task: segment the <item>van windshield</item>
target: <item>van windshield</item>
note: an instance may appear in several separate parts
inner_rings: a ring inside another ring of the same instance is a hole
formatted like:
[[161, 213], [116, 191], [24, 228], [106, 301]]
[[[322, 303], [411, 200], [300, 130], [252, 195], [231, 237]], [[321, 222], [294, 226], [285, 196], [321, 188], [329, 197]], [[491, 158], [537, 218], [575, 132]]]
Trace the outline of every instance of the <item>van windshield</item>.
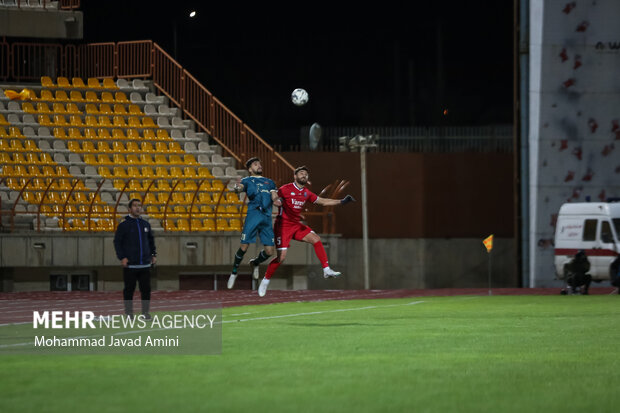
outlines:
[[620, 218], [614, 218], [612, 219], [615, 230], [616, 236], [619, 242], [620, 240]]

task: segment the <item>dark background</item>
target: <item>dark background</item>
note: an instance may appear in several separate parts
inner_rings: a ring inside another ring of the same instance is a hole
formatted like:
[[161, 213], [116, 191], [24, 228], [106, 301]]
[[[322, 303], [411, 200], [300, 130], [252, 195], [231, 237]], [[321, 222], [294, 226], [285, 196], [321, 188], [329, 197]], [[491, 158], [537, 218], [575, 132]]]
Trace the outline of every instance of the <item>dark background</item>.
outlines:
[[[185, 1], [106, 0], [82, 2], [85, 41], [93, 42], [152, 39], [170, 53], [222, 102], [269, 143], [276, 145], [299, 141], [300, 128], [317, 122], [323, 126], [467, 126], [512, 123], [512, 56], [513, 4], [508, 0], [421, 2], [380, 1], [364, 5], [345, 2], [290, 2], [286, 5], [270, 6], [266, 2], [244, 3], [238, 2]], [[310, 102], [301, 108], [290, 103], [290, 93], [297, 87], [305, 88], [310, 93]], [[199, 14], [193, 20], [187, 16], [192, 8]], [[177, 38], [176, 51], [174, 43], [175, 21]]]

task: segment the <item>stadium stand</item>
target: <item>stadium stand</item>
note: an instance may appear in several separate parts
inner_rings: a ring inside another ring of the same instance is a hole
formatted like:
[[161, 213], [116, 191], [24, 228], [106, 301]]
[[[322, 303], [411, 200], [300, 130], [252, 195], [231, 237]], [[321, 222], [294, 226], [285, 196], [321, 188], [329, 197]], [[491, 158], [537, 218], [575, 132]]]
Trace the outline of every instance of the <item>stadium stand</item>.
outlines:
[[243, 172], [235, 169], [232, 158], [222, 156], [222, 148], [208, 143], [206, 134], [195, 132], [193, 122], [180, 118], [178, 108], [170, 107], [165, 97], [156, 95], [146, 81], [104, 78], [56, 77], [42, 76], [38, 85], [26, 84], [13, 86], [15, 90], [29, 89], [35, 92], [31, 100], [9, 100], [2, 89], [0, 96], [0, 158], [3, 162], [0, 177], [0, 202], [3, 212], [2, 226], [15, 230], [111, 232], [126, 212], [125, 204], [131, 198], [140, 198], [146, 207], [146, 217], [156, 231], [240, 231], [245, 210], [238, 195], [227, 191], [225, 181], [240, 177]]

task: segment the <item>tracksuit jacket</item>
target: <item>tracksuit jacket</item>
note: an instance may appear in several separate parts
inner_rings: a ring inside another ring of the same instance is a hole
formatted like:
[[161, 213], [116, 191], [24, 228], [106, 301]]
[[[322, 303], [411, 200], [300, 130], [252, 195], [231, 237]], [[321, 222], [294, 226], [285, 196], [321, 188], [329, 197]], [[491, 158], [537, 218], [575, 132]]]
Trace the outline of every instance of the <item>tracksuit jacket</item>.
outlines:
[[156, 256], [156, 248], [150, 224], [145, 220], [141, 218], [134, 218], [127, 214], [124, 220], [118, 225], [114, 239], [114, 245], [116, 253], [118, 259], [128, 258], [128, 266], [137, 266], [151, 264], [151, 256]]

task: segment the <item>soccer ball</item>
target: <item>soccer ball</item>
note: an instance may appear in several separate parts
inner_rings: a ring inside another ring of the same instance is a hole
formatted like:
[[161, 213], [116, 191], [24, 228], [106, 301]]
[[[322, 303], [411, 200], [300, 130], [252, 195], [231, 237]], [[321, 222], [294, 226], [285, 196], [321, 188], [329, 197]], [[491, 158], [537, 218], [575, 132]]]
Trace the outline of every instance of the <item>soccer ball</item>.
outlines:
[[292, 92], [291, 97], [292, 103], [296, 105], [297, 106], [302, 106], [308, 102], [309, 98], [307, 91], [301, 88], [297, 88]]

